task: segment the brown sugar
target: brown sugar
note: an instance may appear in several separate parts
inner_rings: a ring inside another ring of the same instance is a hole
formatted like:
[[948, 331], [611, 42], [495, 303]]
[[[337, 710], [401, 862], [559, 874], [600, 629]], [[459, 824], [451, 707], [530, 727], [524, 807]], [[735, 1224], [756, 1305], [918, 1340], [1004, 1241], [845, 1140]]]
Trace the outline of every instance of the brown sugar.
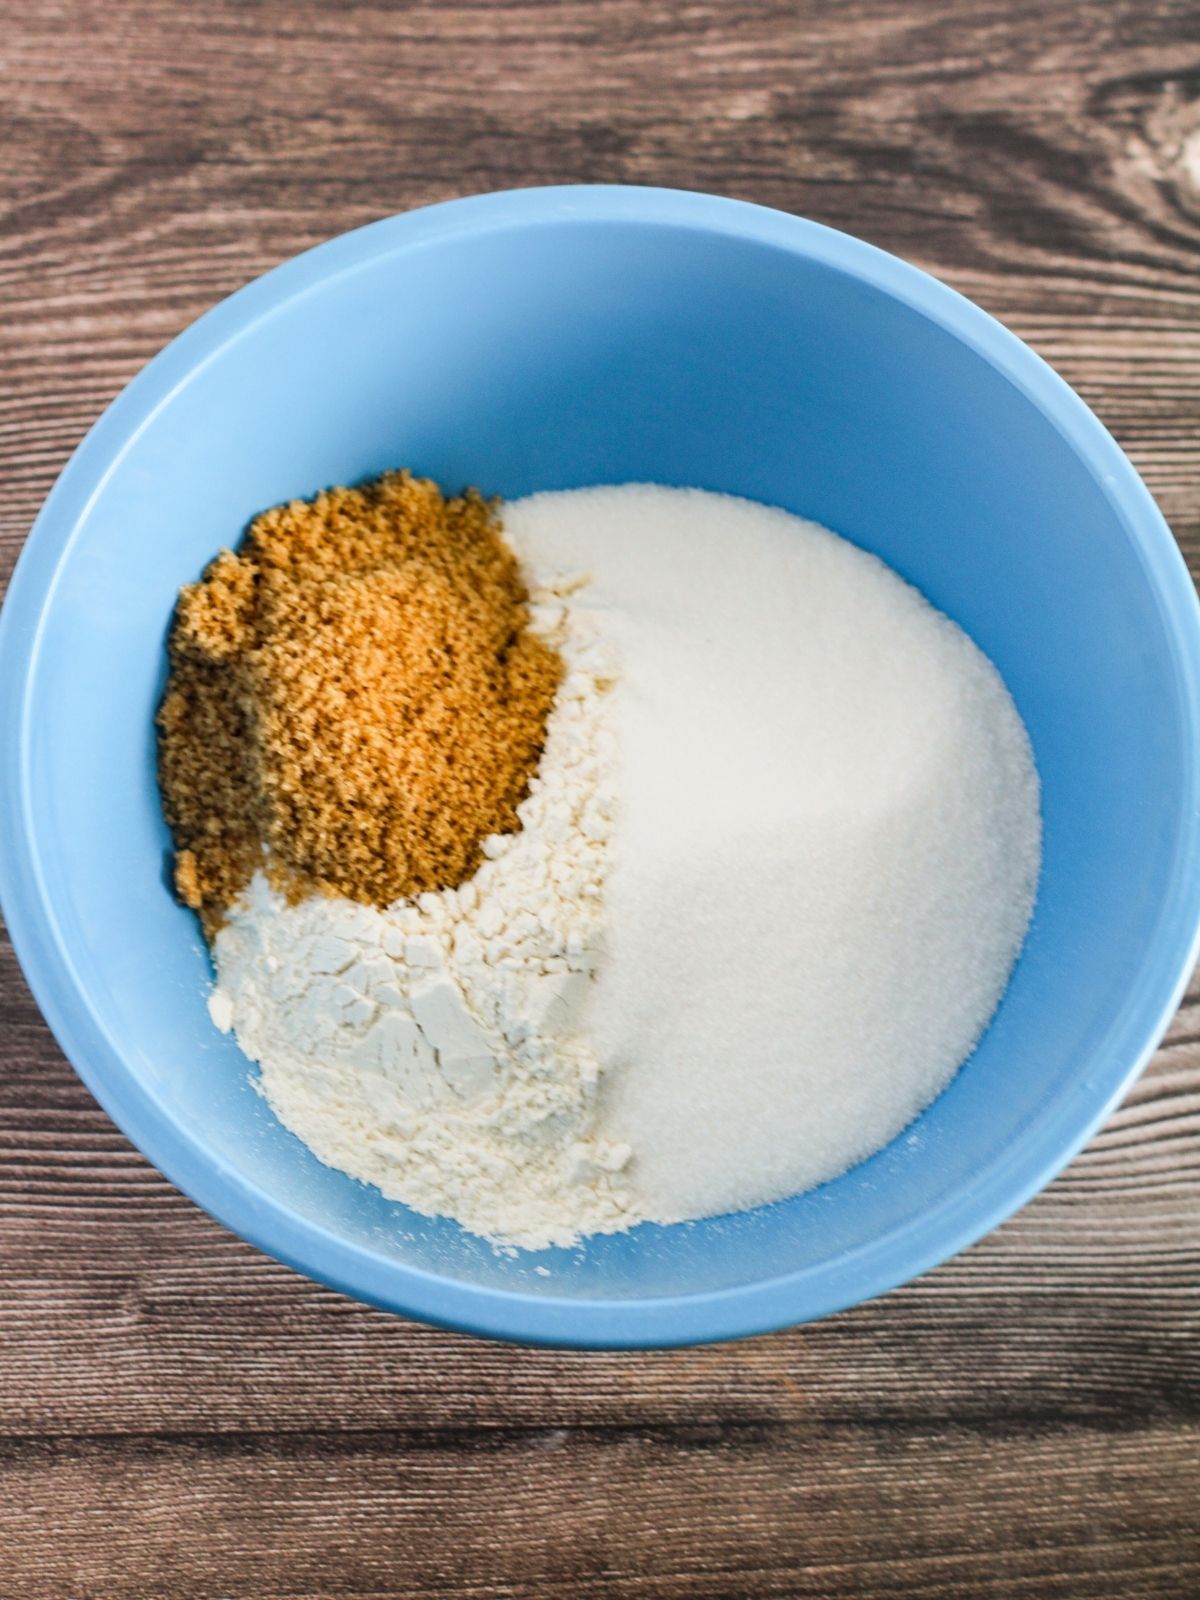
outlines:
[[447, 500], [431, 481], [393, 472], [359, 488], [339, 488], [266, 511], [253, 522], [237, 553], [222, 551], [199, 582], [182, 589], [169, 639], [170, 678], [157, 717], [160, 788], [177, 850], [175, 881], [181, 899], [199, 912], [209, 938], [259, 866], [292, 900], [317, 890], [377, 905], [464, 882], [479, 866], [484, 838], [519, 828], [518, 808], [540, 757], [548, 714], [563, 671], [558, 654], [527, 630], [527, 592], [494, 508], [475, 491]]

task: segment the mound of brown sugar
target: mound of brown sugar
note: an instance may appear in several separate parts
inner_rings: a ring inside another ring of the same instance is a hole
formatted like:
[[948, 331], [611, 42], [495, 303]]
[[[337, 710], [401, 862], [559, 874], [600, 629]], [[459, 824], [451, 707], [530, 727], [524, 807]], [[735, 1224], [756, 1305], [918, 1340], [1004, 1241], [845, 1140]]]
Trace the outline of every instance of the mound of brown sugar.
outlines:
[[269, 510], [254, 520], [237, 553], [222, 551], [199, 582], [181, 590], [169, 641], [170, 678], [157, 716], [160, 788], [177, 849], [175, 880], [180, 899], [198, 911], [210, 938], [258, 866], [293, 900], [317, 890], [380, 906], [427, 891], [460, 885], [477, 870], [485, 837], [518, 829], [518, 807], [541, 754], [547, 717], [563, 670], [555, 652], [527, 631], [527, 592], [493, 507], [475, 491], [446, 500], [433, 482], [391, 472], [363, 487], [337, 489]]

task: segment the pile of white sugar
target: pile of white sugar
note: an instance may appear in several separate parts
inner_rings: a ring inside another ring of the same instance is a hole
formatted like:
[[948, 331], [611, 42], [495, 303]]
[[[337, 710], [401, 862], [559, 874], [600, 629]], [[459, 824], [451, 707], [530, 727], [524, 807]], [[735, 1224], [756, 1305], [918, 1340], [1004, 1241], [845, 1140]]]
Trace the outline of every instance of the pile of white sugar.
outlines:
[[621, 661], [612, 704], [620, 754], [620, 809], [607, 888], [608, 949], [592, 1008], [592, 1043], [607, 1076], [603, 1126], [608, 1138], [631, 1145], [630, 1178], [640, 1212], [660, 1222], [698, 1217], [776, 1199], [834, 1176], [893, 1138], [944, 1087], [977, 1041], [999, 1000], [1029, 924], [1040, 861], [1039, 788], [1026, 731], [996, 670], [965, 634], [881, 562], [820, 527], [758, 504], [697, 491], [638, 485], [535, 496], [506, 508], [505, 528], [519, 554], [536, 567], [587, 570], [592, 580], [581, 598]]
[[468, 885], [380, 911], [322, 897], [289, 908], [258, 879], [217, 938], [213, 1015], [260, 1065], [260, 1086], [281, 1119], [323, 1159], [428, 1214], [446, 1214], [493, 1240], [536, 1248], [645, 1221], [680, 1221], [777, 1199], [835, 1175], [889, 1141], [944, 1087], [984, 1030], [1008, 979], [1031, 915], [1040, 858], [1039, 788], [1025, 731], [997, 672], [960, 630], [880, 562], [817, 526], [753, 503], [697, 491], [638, 485], [537, 495], [504, 508], [505, 529], [534, 587], [534, 622], [568, 666], [518, 835], [489, 841], [486, 862]]

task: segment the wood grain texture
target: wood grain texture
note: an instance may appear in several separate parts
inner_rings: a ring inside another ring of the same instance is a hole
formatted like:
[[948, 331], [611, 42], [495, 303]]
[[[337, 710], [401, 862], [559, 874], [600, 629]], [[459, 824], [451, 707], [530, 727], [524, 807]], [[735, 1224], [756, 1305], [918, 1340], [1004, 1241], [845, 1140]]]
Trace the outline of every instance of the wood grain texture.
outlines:
[[[507, 1349], [404, 1324], [317, 1289], [220, 1230], [147, 1166], [94, 1106], [58, 1053], [4, 945], [0, 954], [0, 1587], [1, 1600], [268, 1600], [435, 1596], [722, 1600], [773, 1596], [1193, 1600], [1200, 1591], [1200, 986], [1194, 989], [1145, 1077], [1108, 1127], [1044, 1195], [983, 1243], [905, 1290], [809, 1329], [705, 1351], [591, 1356]], [[847, 228], [930, 268], [1007, 321], [1081, 390], [1135, 460], [1200, 574], [1200, 13], [1193, 0], [900, 0], [335, 5], [302, 0], [29, 0], [0, 28], [0, 467], [0, 580], [7, 574], [39, 503], [91, 420], [152, 353], [223, 293], [328, 234], [419, 203], [498, 186], [565, 181], [650, 181], [738, 194]]]

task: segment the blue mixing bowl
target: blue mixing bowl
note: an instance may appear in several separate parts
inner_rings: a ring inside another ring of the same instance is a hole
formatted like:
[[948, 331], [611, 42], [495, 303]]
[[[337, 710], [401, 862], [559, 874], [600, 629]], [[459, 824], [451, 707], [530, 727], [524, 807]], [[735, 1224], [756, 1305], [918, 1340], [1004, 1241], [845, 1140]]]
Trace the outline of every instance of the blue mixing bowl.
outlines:
[[[867, 245], [805, 221], [727, 200], [665, 191], [587, 186], [481, 196], [389, 219], [304, 254], [216, 307], [157, 357], [102, 417], [62, 475], [29, 537], [0, 623], [0, 890], [19, 956], [44, 1014], [85, 1082], [127, 1135], [188, 1195], [256, 1245], [320, 1280], [377, 1305], [482, 1334], [584, 1346], [647, 1346], [724, 1338], [818, 1317], [907, 1280], [975, 1240], [1046, 1184], [1106, 1117], [1158, 1041], [1195, 957], [1200, 883], [1197, 747], [1200, 629], [1195, 592], [1166, 527], [1128, 461], [1082, 402], [1016, 338], [947, 287]], [[1044, 868], [1032, 933], [992, 1027], [950, 1088], [893, 1144], [834, 1183], [751, 1214], [591, 1241], [581, 1250], [503, 1257], [446, 1220], [427, 1220], [320, 1164], [278, 1124], [252, 1086], [245, 1059], [206, 1016], [209, 965], [196, 923], [167, 889], [167, 837], [156, 792], [152, 716], [163, 685], [165, 632], [176, 593], [261, 507], [398, 466], [506, 495], [636, 479], [705, 487], [782, 505], [876, 552], [960, 623], [1000, 667], [1030, 730], [1044, 790]]]

